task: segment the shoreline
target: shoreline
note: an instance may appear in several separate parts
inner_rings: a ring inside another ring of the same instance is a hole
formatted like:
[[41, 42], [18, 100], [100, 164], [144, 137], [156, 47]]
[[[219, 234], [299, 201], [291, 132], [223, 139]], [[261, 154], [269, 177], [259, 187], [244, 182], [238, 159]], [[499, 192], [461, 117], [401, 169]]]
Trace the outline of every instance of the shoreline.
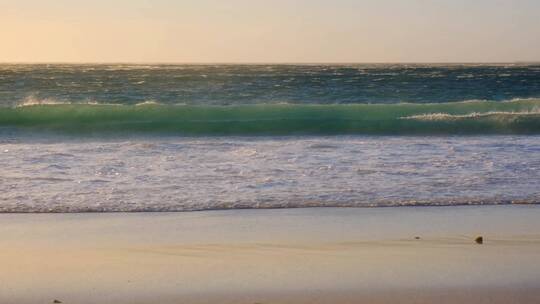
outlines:
[[206, 209], [164, 210], [156, 210], [148, 209], [124, 211], [118, 210], [108, 210], [102, 211], [98, 210], [80, 211], [0, 211], [0, 215], [7, 215], [12, 214], [16, 215], [61, 214], [153, 214], [151, 213], [160, 214], [191, 213], [201, 212], [248, 211], [253, 210], [257, 211], [272, 210], [322, 209], [369, 209], [402, 208], [442, 208], [465, 207], [483, 207], [506, 206], [540, 206], [540, 201], [526, 201], [526, 199], [516, 200], [507, 199], [500, 202], [491, 202], [487, 203], [481, 202], [447, 203], [415, 202], [410, 204], [404, 203], [394, 205], [391, 203], [387, 204], [379, 203], [371, 205], [361, 204], [338, 204], [299, 206], [292, 205], [290, 206], [255, 206], [211, 208]]

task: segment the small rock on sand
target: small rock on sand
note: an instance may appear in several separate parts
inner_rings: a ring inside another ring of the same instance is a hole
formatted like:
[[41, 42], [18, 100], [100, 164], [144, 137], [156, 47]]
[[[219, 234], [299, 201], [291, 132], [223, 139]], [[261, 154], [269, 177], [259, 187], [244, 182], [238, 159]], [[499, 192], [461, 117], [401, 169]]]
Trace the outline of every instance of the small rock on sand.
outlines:
[[52, 302], [55, 303], [63, 303], [59, 300], [56, 299]]
[[478, 236], [475, 240], [476, 243], [479, 244], [483, 244], [484, 240], [482, 236]]

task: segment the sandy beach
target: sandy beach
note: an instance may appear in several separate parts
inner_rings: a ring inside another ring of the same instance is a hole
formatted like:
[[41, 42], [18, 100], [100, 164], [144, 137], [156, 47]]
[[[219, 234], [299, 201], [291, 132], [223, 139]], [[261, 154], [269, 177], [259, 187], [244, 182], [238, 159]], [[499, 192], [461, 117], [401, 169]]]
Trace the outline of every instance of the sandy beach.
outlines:
[[[0, 214], [0, 303], [51, 303], [56, 299], [64, 303], [347, 303], [540, 303], [540, 206], [485, 206], [475, 207], [355, 208], [260, 210], [244, 210], [180, 213], [46, 214]], [[479, 246], [473, 239], [481, 235], [486, 241]]]

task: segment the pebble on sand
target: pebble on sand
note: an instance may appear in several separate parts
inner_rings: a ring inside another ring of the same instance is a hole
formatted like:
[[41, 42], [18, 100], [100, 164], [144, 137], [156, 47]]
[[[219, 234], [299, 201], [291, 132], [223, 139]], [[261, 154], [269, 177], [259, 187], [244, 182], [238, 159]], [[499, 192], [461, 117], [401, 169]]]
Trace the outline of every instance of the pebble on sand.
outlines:
[[63, 303], [59, 300], [56, 299], [52, 302], [55, 303]]
[[478, 236], [475, 240], [476, 243], [479, 244], [483, 244], [484, 240], [482, 236]]

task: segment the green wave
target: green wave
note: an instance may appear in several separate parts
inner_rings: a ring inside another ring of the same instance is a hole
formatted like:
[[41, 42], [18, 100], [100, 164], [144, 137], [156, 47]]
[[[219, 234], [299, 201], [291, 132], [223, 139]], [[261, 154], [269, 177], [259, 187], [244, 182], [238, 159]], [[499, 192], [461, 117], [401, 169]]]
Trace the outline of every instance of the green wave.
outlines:
[[529, 99], [504, 102], [480, 101], [428, 104], [356, 104], [308, 105], [274, 104], [225, 106], [203, 106], [144, 104], [135, 106], [115, 105], [61, 104], [0, 108], [0, 126], [34, 131], [43, 130], [74, 134], [105, 133], [145, 133], [191, 135], [302, 135], [374, 134], [389, 135], [483, 134], [540, 134], [540, 99]]

